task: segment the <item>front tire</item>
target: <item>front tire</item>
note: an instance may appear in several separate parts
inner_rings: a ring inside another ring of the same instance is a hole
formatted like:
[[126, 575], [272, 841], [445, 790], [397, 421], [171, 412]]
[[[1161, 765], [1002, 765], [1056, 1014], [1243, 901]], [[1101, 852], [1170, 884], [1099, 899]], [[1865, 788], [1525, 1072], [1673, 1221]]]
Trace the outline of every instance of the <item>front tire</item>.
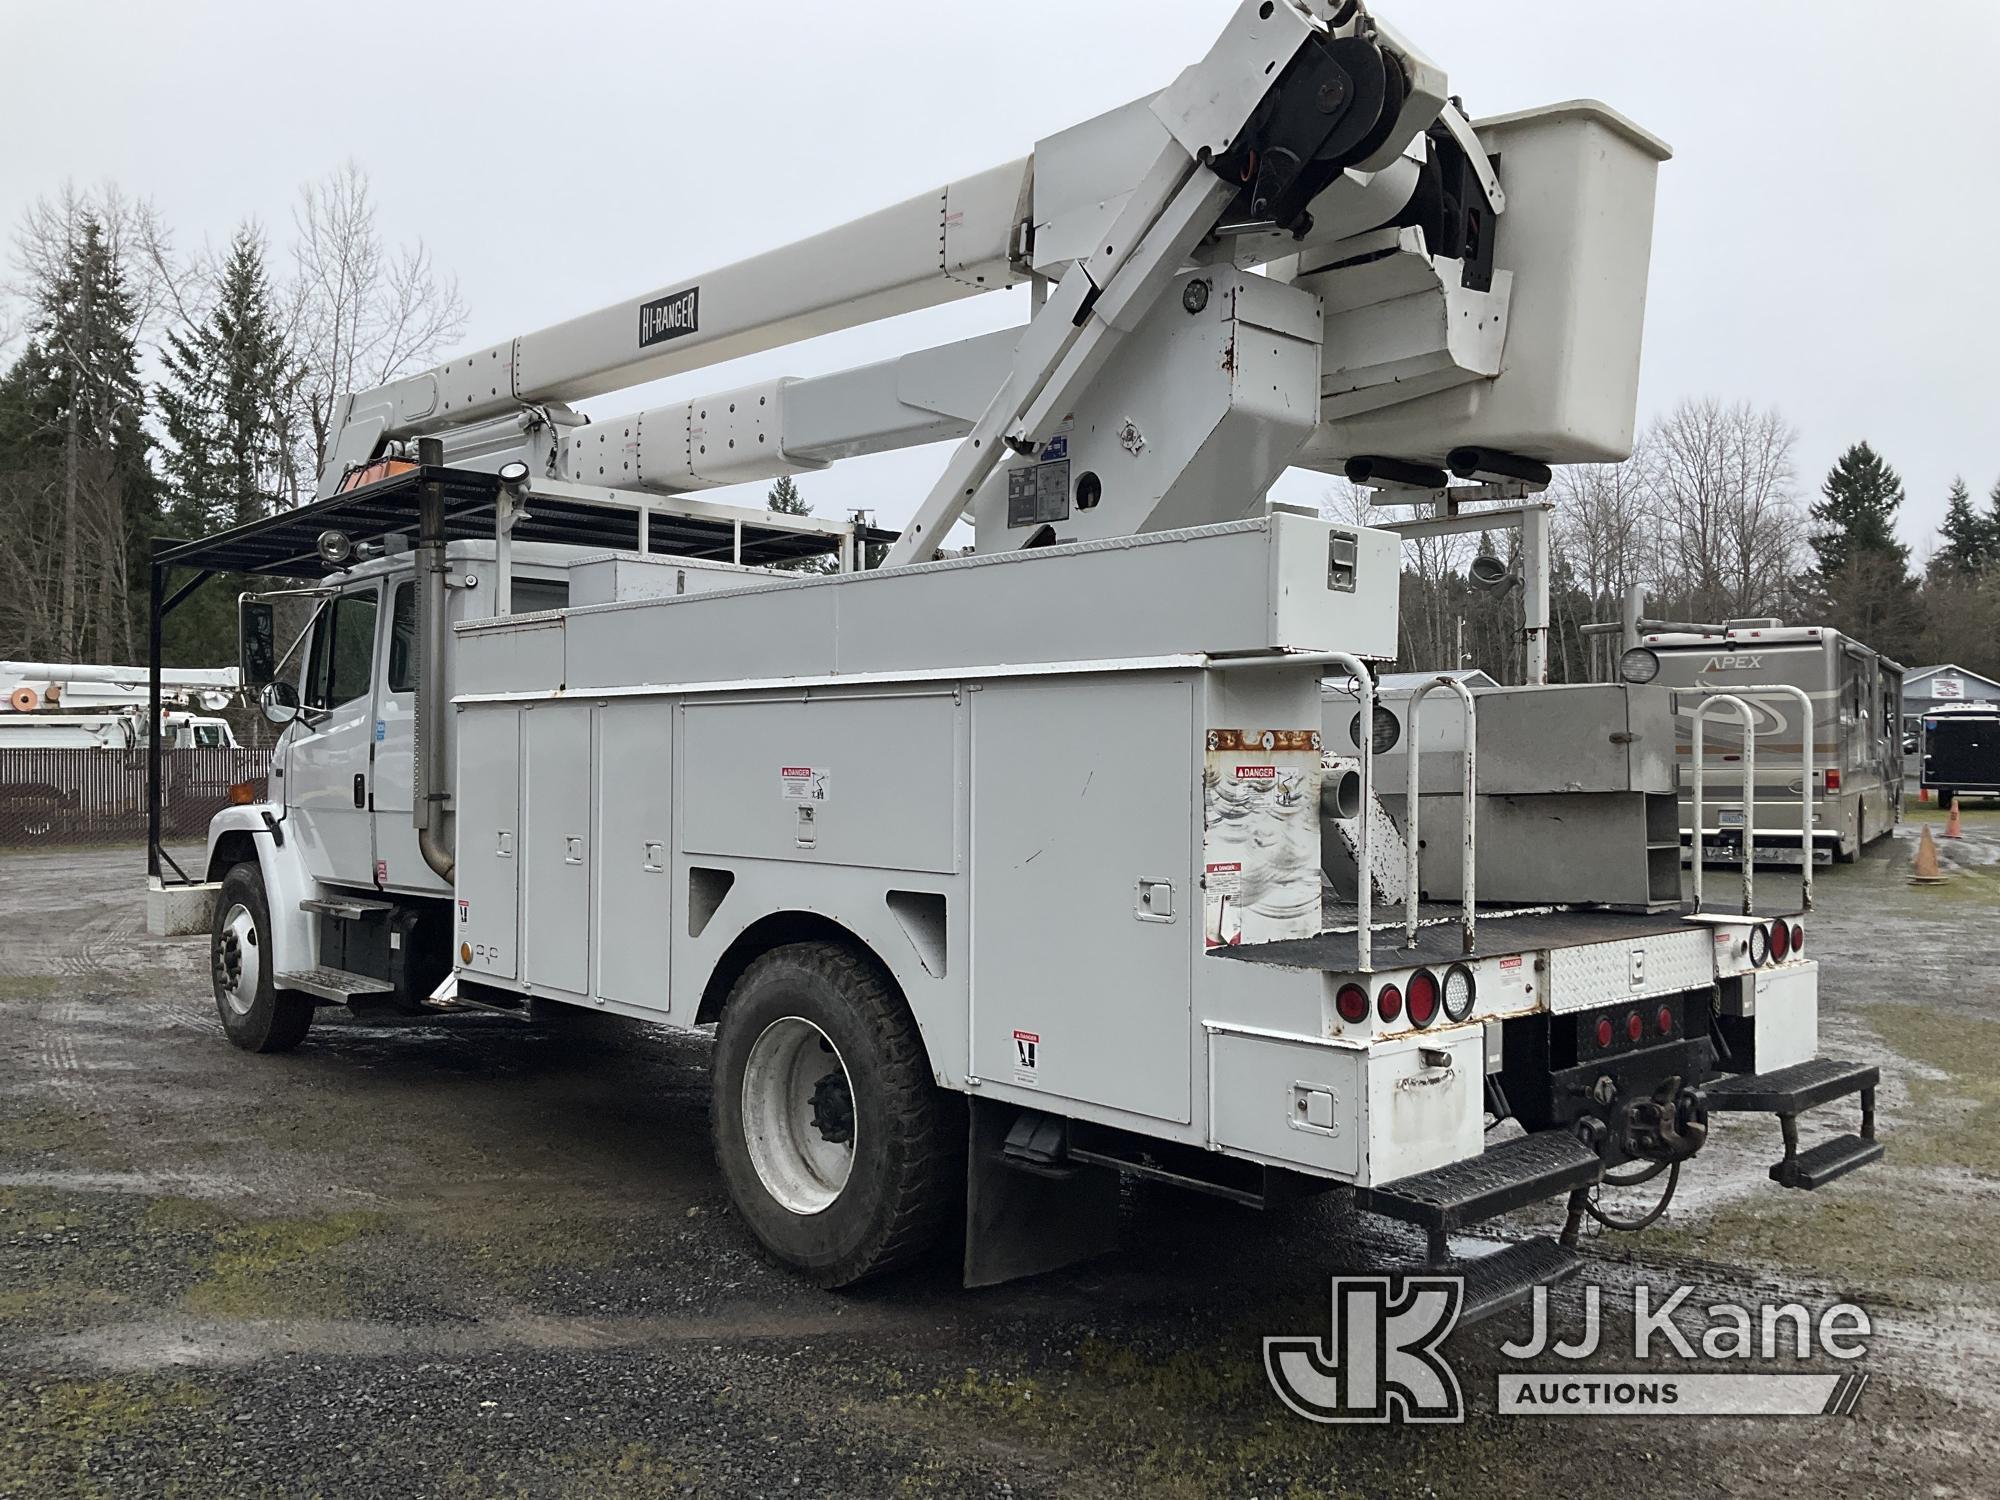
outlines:
[[769, 1254], [823, 1287], [844, 1287], [918, 1258], [936, 1242], [957, 1199], [960, 1144], [951, 1137], [952, 1099], [935, 1087], [915, 1021], [887, 975], [868, 958], [840, 944], [813, 941], [777, 948], [753, 961], [732, 990], [722, 1016], [714, 1058], [712, 1128], [718, 1163], [737, 1210]]
[[220, 886], [212, 928], [211, 967], [218, 1012], [229, 1040], [238, 1047], [260, 1054], [289, 1051], [305, 1038], [315, 1008], [309, 996], [275, 989], [268, 904], [259, 868], [252, 862], [231, 867]]

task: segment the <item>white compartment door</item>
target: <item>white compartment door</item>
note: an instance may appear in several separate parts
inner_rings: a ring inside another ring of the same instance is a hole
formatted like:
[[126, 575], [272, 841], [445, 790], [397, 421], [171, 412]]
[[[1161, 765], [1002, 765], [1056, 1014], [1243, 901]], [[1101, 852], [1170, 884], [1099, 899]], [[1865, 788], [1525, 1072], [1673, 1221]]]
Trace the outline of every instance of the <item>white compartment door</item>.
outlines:
[[669, 947], [673, 924], [671, 901], [673, 703], [636, 702], [607, 705], [596, 710], [597, 774], [596, 874], [597, 994], [605, 999], [667, 1012]]
[[589, 987], [590, 848], [591, 844], [591, 707], [581, 703], [541, 703], [521, 713], [527, 766], [523, 795], [525, 890], [522, 917], [522, 979], [535, 986], [584, 995]]
[[1182, 676], [1132, 675], [988, 683], [974, 696], [971, 841], [973, 864], [972, 1072], [985, 1080], [1180, 1123], [1191, 1117], [1191, 983], [1200, 937], [1201, 893], [1192, 886], [1198, 826], [1192, 683]]
[[456, 919], [454, 949], [460, 968], [470, 974], [510, 980], [518, 975], [520, 837], [520, 709], [481, 706], [462, 713], [458, 727], [455, 900]]

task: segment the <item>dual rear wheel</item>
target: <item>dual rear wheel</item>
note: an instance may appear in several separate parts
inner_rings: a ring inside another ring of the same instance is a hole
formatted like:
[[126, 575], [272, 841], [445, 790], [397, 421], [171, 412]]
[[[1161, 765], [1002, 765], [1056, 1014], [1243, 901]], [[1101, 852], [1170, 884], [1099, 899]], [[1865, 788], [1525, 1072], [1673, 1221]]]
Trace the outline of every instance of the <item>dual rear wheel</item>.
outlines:
[[916, 1259], [936, 1242], [957, 1203], [963, 1179], [963, 1120], [955, 1098], [936, 1088], [914, 1020], [890, 979], [870, 958], [837, 943], [808, 942], [776, 948], [755, 960], [736, 983], [722, 1015], [713, 1064], [712, 1130], [718, 1162], [737, 1211], [770, 1254], [825, 1288], [850, 1284]]

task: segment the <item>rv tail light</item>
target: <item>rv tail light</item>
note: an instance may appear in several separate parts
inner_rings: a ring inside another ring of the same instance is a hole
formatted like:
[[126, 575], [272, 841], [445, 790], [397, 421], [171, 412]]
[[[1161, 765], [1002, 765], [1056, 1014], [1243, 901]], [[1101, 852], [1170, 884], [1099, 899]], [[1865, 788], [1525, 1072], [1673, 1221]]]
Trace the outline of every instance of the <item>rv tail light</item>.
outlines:
[[1628, 1014], [1626, 1025], [1627, 1034], [1630, 1040], [1635, 1043], [1643, 1039], [1644, 1033], [1644, 1023], [1638, 1011], [1634, 1010]]
[[1790, 926], [1790, 937], [1791, 949], [1794, 956], [1802, 954], [1804, 941], [1803, 926], [1797, 922], [1793, 922]]
[[1369, 1008], [1369, 998], [1366, 991], [1358, 984], [1349, 983], [1340, 987], [1336, 997], [1336, 1010], [1342, 1021], [1351, 1024], [1359, 1024], [1367, 1019]]
[[230, 785], [228, 791], [228, 801], [230, 805], [249, 805], [255, 801], [255, 788], [252, 782], [237, 782]]
[[1386, 984], [1378, 991], [1376, 999], [1377, 1012], [1382, 1022], [1394, 1022], [1401, 1016], [1403, 1008], [1403, 996], [1401, 991], [1395, 984]]
[[1770, 943], [1772, 955], [1775, 961], [1781, 962], [1785, 961], [1791, 950], [1790, 926], [1785, 920], [1778, 920], [1773, 923], [1771, 929]]
[[1670, 1035], [1673, 1029], [1674, 1016], [1671, 1007], [1663, 1005], [1658, 1010], [1656, 1020], [1659, 1033], [1664, 1036]]
[[1437, 978], [1430, 970], [1420, 970], [1412, 976], [1408, 983], [1406, 998], [1407, 1014], [1412, 1025], [1420, 1029], [1428, 1026], [1436, 1017], [1439, 1007], [1440, 990]]
[[1824, 784], [1827, 791], [1839, 791], [1842, 785], [1841, 772], [1835, 768], [1828, 768], [1824, 775]]
[[1754, 924], [1749, 928], [1747, 944], [1747, 954], [1749, 962], [1753, 967], [1761, 967], [1769, 960], [1770, 946], [1770, 937], [1768, 929], [1761, 924]]
[[1598, 1020], [1595, 1030], [1597, 1043], [1600, 1048], [1607, 1048], [1611, 1046], [1614, 1039], [1615, 1032], [1611, 1021], [1607, 1016]]

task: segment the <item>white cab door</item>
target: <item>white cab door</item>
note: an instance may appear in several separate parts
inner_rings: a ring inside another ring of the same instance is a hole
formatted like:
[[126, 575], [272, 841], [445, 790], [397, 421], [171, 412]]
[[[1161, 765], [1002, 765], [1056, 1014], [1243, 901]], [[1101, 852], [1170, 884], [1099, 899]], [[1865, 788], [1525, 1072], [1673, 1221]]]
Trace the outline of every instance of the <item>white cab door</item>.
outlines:
[[289, 751], [286, 776], [287, 832], [299, 841], [309, 872], [319, 880], [362, 886], [374, 885], [372, 817], [367, 805], [372, 783], [375, 665], [378, 635], [379, 587], [372, 583], [339, 595], [319, 614], [302, 672], [300, 695], [304, 710]]

